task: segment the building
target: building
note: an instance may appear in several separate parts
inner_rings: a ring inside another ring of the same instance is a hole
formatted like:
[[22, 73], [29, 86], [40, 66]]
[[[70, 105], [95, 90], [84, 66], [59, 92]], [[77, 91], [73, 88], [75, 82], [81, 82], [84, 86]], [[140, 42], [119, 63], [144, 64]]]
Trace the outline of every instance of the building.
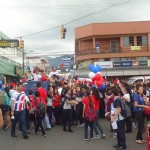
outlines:
[[[6, 76], [7, 77], [7, 81], [11, 80], [12, 78], [13, 80], [16, 79], [16, 80], [22, 75], [22, 71], [23, 55], [23, 51], [22, 51], [18, 48], [19, 44], [19, 40], [18, 42], [18, 46], [16, 47], [12, 46], [14, 45], [9, 46], [6, 44], [11, 44], [11, 39], [6, 35], [0, 31], [0, 80], [4, 79], [3, 78], [3, 76]], [[2, 42], [6, 40], [7, 41], [5, 44]]]
[[150, 62], [150, 21], [136, 21], [134, 22], [123, 22], [101, 23], [94, 23], [79, 27], [75, 28], [75, 58], [76, 64], [78, 68], [77, 73], [79, 75], [83, 75], [87, 74], [88, 70], [87, 68], [87, 73], [85, 70], [91, 62], [91, 59], [96, 64], [100, 64], [103, 68], [103, 72], [102, 72], [104, 76], [123, 76], [142, 75], [146, 75], [150, 74], [149, 72]]

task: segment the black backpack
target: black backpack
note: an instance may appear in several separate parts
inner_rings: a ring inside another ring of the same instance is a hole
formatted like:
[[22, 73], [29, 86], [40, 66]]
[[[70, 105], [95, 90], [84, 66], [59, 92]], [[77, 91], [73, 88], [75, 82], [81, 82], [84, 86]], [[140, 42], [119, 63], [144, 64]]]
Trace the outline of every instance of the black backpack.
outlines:
[[130, 107], [127, 105], [127, 103], [122, 100], [120, 100], [121, 102], [121, 114], [124, 118], [128, 118], [131, 117], [132, 114], [131, 113]]
[[37, 102], [37, 99], [35, 99], [37, 107], [37, 117], [41, 119], [43, 119], [45, 117], [46, 113], [45, 106], [42, 102], [42, 99], [40, 97], [40, 103]]

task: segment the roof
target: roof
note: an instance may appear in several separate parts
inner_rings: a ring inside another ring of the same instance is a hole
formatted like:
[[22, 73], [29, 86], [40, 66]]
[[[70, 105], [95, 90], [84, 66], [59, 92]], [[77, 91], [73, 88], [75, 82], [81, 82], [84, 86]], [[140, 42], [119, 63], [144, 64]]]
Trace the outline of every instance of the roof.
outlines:
[[120, 22], [102, 23], [94, 23], [79, 27], [78, 26], [75, 30], [75, 38], [78, 39], [92, 36], [96, 36], [113, 35], [120, 35], [137, 34], [150, 33], [150, 21], [135, 21], [131, 22]]
[[0, 37], [4, 39], [11, 39], [9, 37], [2, 32], [0, 30]]

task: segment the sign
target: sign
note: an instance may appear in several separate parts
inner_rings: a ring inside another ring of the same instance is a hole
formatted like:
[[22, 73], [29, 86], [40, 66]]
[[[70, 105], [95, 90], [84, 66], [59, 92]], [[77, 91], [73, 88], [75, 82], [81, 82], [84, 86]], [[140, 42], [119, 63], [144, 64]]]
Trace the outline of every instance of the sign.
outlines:
[[64, 68], [71, 68], [71, 58], [69, 57], [63, 57], [62, 60], [63, 65], [64, 63]]
[[141, 50], [141, 46], [131, 46], [131, 50], [134, 50], [132, 51], [137, 50]]
[[130, 61], [123, 61], [122, 63], [122, 67], [131, 67], [132, 66], [132, 62]]
[[113, 62], [111, 61], [105, 61], [103, 62], [94, 62], [94, 65], [98, 65], [102, 67], [103, 68], [113, 68]]
[[22, 70], [20, 66], [15, 66], [15, 74], [20, 76], [22, 74]]
[[147, 60], [147, 64], [149, 68], [150, 66], [150, 60]]
[[91, 63], [91, 60], [86, 61], [82, 62], [78, 65], [78, 69], [83, 69], [88, 68]]
[[140, 66], [147, 66], [147, 64], [148, 66], [147, 61], [139, 61]]
[[122, 67], [122, 62], [113, 62], [113, 66], [114, 68], [118, 67]]
[[132, 63], [132, 67], [138, 67], [139, 65], [139, 61], [133, 60]]
[[13, 40], [0, 40], [0, 47], [4, 48], [9, 47], [14, 48], [15, 47], [19, 47], [19, 40], [15, 39], [11, 39]]

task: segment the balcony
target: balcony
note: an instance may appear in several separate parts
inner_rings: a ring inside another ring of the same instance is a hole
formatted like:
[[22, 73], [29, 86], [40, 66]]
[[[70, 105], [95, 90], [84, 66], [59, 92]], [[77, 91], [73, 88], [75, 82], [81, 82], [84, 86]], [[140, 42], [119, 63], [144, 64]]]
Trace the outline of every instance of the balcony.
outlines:
[[149, 49], [148, 51], [148, 46], [134, 46], [122, 47], [119, 45], [115, 47], [111, 47], [107, 45], [108, 46], [104, 46], [100, 48], [91, 48], [84, 50], [76, 50], [75, 54], [77, 59], [77, 60], [92, 59], [97, 58], [95, 59], [106, 58], [115, 58], [119, 57], [117, 58], [128, 57], [145, 57], [150, 56]]

